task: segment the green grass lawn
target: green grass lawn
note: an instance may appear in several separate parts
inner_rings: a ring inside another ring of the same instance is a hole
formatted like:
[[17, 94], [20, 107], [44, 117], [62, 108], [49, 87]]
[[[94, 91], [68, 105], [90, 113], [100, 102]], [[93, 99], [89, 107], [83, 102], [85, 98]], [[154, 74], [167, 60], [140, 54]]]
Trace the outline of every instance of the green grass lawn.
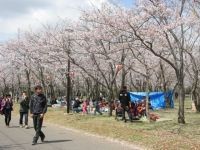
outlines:
[[[150, 123], [138, 121], [131, 123], [124, 123], [120, 121], [116, 121], [113, 117], [109, 117], [106, 115], [102, 116], [82, 115], [78, 114], [68, 115], [64, 115], [65, 109], [57, 109], [49, 108], [46, 117], [45, 115], [45, 120], [48, 122], [76, 129], [82, 130], [89, 133], [92, 133], [129, 142], [135, 144], [140, 145], [149, 149], [160, 150], [179, 150], [183, 149], [188, 150], [200, 150], [200, 113], [195, 113], [191, 111], [191, 105], [189, 99], [186, 103], [185, 117], [186, 117], [186, 125], [179, 125], [177, 122], [177, 103], [175, 109], [168, 109], [156, 111], [153, 111], [161, 117], [161, 121], [153, 122]], [[15, 105], [15, 113], [18, 112], [18, 105]]]

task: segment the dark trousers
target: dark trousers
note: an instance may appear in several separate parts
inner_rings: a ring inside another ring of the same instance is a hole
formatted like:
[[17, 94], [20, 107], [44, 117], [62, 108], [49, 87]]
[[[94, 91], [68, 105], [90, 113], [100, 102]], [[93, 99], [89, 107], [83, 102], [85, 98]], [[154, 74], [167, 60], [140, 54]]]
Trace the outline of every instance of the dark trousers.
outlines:
[[5, 109], [4, 111], [5, 119], [5, 123], [8, 127], [9, 126], [11, 119], [11, 110], [10, 109]]
[[122, 118], [125, 122], [126, 120], [126, 119], [125, 115], [126, 111], [129, 117], [129, 119], [131, 119], [130, 115], [129, 111], [130, 112], [129, 106], [124, 106], [126, 105], [123, 106], [122, 104]]
[[101, 112], [99, 107], [96, 107], [94, 113], [95, 116], [97, 112], [101, 115], [102, 115], [102, 112]]
[[25, 119], [25, 125], [28, 125], [28, 112], [20, 112], [20, 117], [19, 124], [22, 125], [23, 125], [23, 116]]
[[46, 137], [45, 136], [44, 134], [41, 130], [43, 122], [43, 118], [40, 118], [40, 115], [33, 115], [33, 122], [34, 128], [36, 133], [33, 139], [33, 142], [37, 142], [40, 136], [40, 138]]
[[77, 113], [80, 113], [82, 111], [78, 108], [73, 108], [73, 111]]

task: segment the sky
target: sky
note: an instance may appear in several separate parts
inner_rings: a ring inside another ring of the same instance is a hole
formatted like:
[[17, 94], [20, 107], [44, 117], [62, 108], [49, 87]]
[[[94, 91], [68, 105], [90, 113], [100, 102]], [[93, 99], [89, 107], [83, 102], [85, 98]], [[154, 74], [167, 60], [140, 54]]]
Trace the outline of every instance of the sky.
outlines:
[[[99, 7], [103, 2], [110, 1], [114, 1], [112, 0], [0, 0], [0, 43], [7, 41], [8, 39], [16, 37], [18, 30], [23, 30], [36, 29], [40, 28], [43, 24], [50, 24], [54, 22], [56, 22], [60, 19], [65, 19], [67, 18], [73, 20], [77, 20], [80, 15], [80, 10], [85, 9], [86, 9], [92, 5]], [[116, 2], [114, 3], [119, 3], [127, 7], [132, 4], [133, 0], [113, 0]]]
[[122, 0], [120, 1], [122, 5], [129, 8], [133, 6], [134, 3], [135, 5], [135, 0]]

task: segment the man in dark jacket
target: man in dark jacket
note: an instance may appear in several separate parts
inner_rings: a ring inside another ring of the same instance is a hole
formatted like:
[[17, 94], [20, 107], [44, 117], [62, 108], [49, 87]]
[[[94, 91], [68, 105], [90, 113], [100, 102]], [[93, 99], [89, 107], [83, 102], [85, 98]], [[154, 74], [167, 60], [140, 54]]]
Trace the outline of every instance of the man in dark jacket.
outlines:
[[102, 112], [100, 110], [100, 103], [102, 100], [101, 96], [100, 98], [98, 98], [95, 100], [93, 105], [94, 105], [95, 110], [94, 111], [94, 115], [96, 115], [97, 111], [101, 116], [102, 114]]
[[30, 106], [29, 104], [30, 109], [30, 113], [33, 119], [34, 128], [36, 132], [35, 136], [34, 136], [32, 145], [36, 145], [39, 138], [40, 137], [42, 142], [44, 142], [45, 136], [43, 132], [41, 130], [43, 122], [44, 114], [46, 113], [47, 109], [47, 100], [44, 94], [43, 93], [42, 87], [39, 85], [35, 87], [35, 94], [31, 97], [30, 102]]
[[26, 94], [26, 92], [23, 92], [22, 95], [22, 97], [20, 101], [20, 118], [19, 122], [21, 129], [23, 126], [23, 117], [25, 117], [25, 128], [28, 129], [28, 119], [29, 105], [29, 99]]
[[126, 122], [127, 121], [125, 116], [125, 112], [127, 112], [129, 116], [129, 110], [131, 102], [130, 97], [130, 95], [128, 91], [127, 92], [127, 88], [125, 85], [120, 92], [119, 97], [119, 101], [120, 99], [121, 106], [123, 110], [122, 119], [123, 120]]

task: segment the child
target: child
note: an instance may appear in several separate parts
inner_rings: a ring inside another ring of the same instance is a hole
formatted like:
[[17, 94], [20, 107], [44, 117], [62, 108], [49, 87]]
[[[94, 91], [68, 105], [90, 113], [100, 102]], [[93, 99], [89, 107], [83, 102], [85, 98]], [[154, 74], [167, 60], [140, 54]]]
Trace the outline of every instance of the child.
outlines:
[[138, 109], [138, 114], [141, 116], [146, 116], [146, 102], [145, 101], [143, 102], [138, 106], [137, 111]]
[[115, 110], [116, 114], [115, 115], [115, 119], [118, 120], [118, 117], [122, 117], [122, 113], [123, 109], [121, 106], [121, 103], [119, 101], [115, 101]]
[[87, 114], [88, 113], [87, 108], [88, 104], [87, 100], [84, 100], [82, 107], [82, 112], [83, 114]]

